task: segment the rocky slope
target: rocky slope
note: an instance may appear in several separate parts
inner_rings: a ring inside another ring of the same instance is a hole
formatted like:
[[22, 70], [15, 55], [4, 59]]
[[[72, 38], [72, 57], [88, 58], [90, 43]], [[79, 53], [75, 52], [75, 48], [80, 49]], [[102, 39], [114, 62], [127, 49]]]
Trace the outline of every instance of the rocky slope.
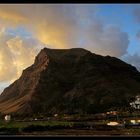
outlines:
[[113, 107], [119, 107], [125, 105], [127, 105], [129, 98], [140, 94], [140, 73], [136, 69], [136, 68], [114, 57], [97, 55], [81, 48], [65, 49], [53, 49], [43, 48], [37, 56], [33, 65], [24, 70], [20, 78], [4, 90], [0, 97], [0, 112], [5, 113], [5, 114], [14, 112], [22, 114], [43, 112], [46, 113], [91, 113], [102, 112], [107, 110]]

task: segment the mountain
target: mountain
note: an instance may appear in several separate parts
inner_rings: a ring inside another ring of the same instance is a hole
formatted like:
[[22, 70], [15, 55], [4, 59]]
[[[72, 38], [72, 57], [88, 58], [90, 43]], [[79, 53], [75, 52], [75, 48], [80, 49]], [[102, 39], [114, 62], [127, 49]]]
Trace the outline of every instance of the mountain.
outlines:
[[23, 71], [21, 77], [4, 90], [0, 96], [0, 112], [7, 114], [8, 113], [16, 112], [17, 114], [36, 113], [81, 113], [93, 113], [102, 112], [114, 107], [119, 107], [127, 105], [130, 98], [140, 94], [140, 74], [136, 68], [124, 62], [117, 58], [108, 56], [103, 56], [92, 53], [91, 52], [81, 48], [63, 49], [53, 49], [45, 48], [40, 51], [40, 53], [36, 56], [34, 64], [29, 67]]

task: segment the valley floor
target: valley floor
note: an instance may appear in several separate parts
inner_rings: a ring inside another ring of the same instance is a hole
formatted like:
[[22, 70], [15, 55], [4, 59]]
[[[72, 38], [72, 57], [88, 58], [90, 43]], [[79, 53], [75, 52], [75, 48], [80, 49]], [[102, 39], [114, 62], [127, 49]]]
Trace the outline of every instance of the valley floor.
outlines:
[[0, 135], [4, 135], [9, 136], [9, 135], [35, 136], [132, 136], [140, 136], [140, 126], [134, 127], [125, 127], [107, 126], [105, 121], [85, 122], [73, 122], [55, 121], [13, 121], [9, 122], [1, 122], [0, 127]]

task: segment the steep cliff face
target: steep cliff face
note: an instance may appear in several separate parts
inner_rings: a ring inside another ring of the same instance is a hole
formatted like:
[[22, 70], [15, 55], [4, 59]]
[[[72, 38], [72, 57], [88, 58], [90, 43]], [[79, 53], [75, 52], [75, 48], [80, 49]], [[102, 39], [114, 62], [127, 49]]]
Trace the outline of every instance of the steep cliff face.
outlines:
[[14, 112], [18, 110], [18, 111], [24, 109], [28, 112], [32, 112], [32, 110], [30, 107], [29, 103], [32, 97], [32, 95], [35, 91], [35, 89], [39, 81], [40, 75], [41, 73], [45, 68], [48, 65], [49, 61], [49, 60], [46, 53], [42, 50], [38, 56], [36, 57], [35, 62], [33, 65], [29, 67], [25, 70], [23, 70], [21, 77], [8, 87], [4, 90], [0, 97], [0, 103], [2, 103], [0, 106], [1, 113], [2, 112], [9, 113], [14, 111]]
[[107, 56], [105, 57], [92, 53], [86, 50], [80, 48], [70, 49], [52, 49], [44, 48], [37, 56], [33, 65], [24, 70], [20, 78], [4, 90], [0, 97], [0, 112], [5, 113], [9, 113], [13, 112], [20, 113], [35, 113], [39, 112], [58, 113], [94, 113], [107, 110], [112, 107], [116, 107], [126, 105], [130, 97], [140, 94], [140, 73], [136, 69], [136, 68], [114, 57]]

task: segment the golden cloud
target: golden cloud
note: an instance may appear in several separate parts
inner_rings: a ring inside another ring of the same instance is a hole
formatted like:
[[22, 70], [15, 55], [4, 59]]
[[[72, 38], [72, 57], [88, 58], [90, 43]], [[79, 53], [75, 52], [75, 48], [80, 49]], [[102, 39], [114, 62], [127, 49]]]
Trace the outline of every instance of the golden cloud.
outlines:
[[[105, 29], [106, 25], [103, 25], [101, 21], [95, 16], [96, 11], [95, 5], [75, 5], [69, 4], [71, 5], [51, 4], [33, 4], [29, 5], [23, 4], [10, 5], [0, 5], [0, 47], [1, 45], [0, 52], [0, 81], [5, 81], [12, 80], [18, 78], [21, 74], [23, 69], [24, 69], [33, 63], [34, 58], [42, 47], [45, 47], [40, 42], [48, 45], [53, 48], [67, 48], [82, 47], [90, 50], [95, 53], [103, 55], [111, 55], [119, 57], [126, 53], [127, 48], [129, 42], [127, 33], [122, 32], [121, 30], [116, 28], [110, 29], [111, 28]], [[21, 36], [9, 35], [5, 34], [7, 28], [13, 28], [24, 26], [27, 30], [33, 34], [32, 38], [25, 38]], [[36, 41], [35, 42], [31, 39], [34, 38]], [[79, 42], [83, 42], [80, 45]]]
[[10, 12], [12, 11], [7, 12], [9, 11], [2, 11], [1, 9], [0, 14], [0, 18], [5, 19], [3, 20], [8, 20], [8, 22], [13, 21], [11, 22], [19, 23], [26, 22], [27, 18], [24, 17], [16, 13], [17, 14]]

